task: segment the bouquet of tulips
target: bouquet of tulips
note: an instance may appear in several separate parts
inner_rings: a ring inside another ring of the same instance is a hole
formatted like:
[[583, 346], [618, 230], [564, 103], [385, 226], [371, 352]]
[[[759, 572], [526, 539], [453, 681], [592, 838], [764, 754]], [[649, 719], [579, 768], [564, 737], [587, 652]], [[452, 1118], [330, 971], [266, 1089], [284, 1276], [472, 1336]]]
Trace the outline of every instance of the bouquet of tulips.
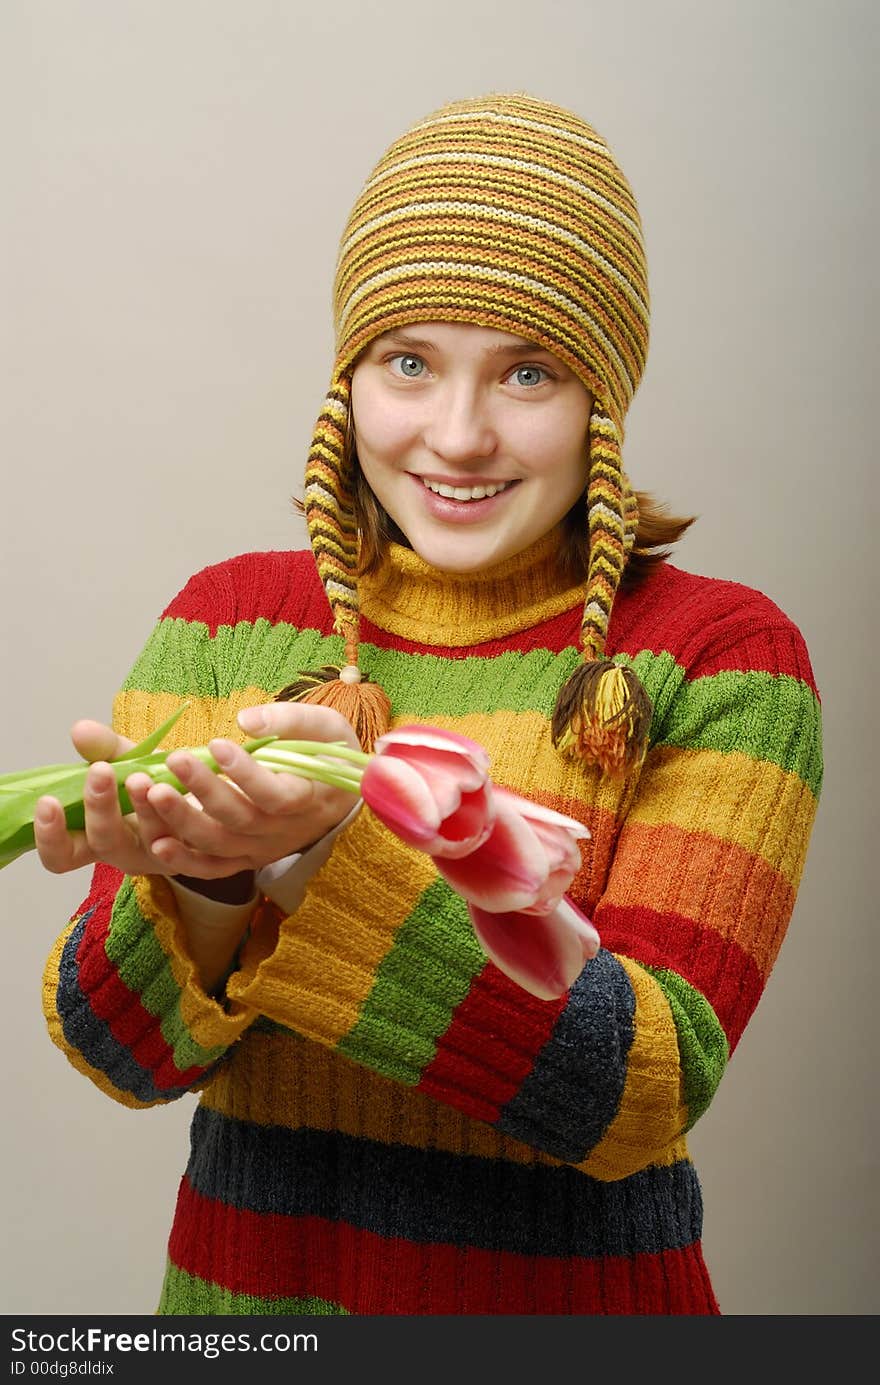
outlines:
[[[359, 793], [376, 816], [404, 842], [427, 853], [449, 885], [465, 899], [476, 935], [486, 955], [516, 983], [543, 1000], [562, 996], [599, 948], [598, 933], [565, 893], [581, 863], [578, 840], [590, 836], [584, 825], [491, 783], [488, 756], [482, 745], [454, 733], [422, 725], [393, 729], [378, 740], [371, 755], [337, 742], [287, 741], [270, 736], [245, 742], [244, 750], [274, 772], [292, 773]], [[46, 793], [61, 801], [70, 830], [84, 827], [83, 793], [87, 762], [57, 764], [0, 776], [0, 869], [34, 847], [33, 821], [37, 800]], [[160, 743], [187, 704], [147, 738], [112, 761], [123, 811], [132, 809], [124, 785], [129, 775], [140, 771], [185, 793], [186, 789], [167, 767]], [[207, 748], [188, 748], [216, 773], [221, 770]]]

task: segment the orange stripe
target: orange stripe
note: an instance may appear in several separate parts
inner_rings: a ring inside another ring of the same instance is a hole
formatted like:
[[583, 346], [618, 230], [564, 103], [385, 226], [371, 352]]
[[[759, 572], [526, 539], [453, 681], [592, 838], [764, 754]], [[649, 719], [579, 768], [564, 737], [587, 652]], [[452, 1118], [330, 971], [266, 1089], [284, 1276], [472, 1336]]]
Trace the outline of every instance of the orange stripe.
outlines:
[[736, 844], [751, 853], [762, 857], [769, 867], [779, 871], [794, 890], [799, 884], [816, 807], [815, 796], [796, 773], [787, 771], [772, 763], [737, 751], [692, 750], [664, 745], [651, 751], [640, 794], [630, 817], [630, 824], [637, 822], [658, 826], [669, 824], [700, 835], [708, 834]]
[[603, 901], [621, 907], [648, 907], [657, 912], [669, 911], [715, 931], [722, 938], [736, 943], [754, 962], [766, 980], [776, 957], [794, 901], [794, 891], [784, 877], [759, 857], [730, 842], [667, 825], [627, 824]]

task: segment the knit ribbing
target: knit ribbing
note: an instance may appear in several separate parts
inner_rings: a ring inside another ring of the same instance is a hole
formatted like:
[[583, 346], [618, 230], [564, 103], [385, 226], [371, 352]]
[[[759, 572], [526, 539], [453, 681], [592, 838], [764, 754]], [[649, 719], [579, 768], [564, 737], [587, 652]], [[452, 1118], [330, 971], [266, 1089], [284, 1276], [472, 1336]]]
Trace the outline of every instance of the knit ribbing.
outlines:
[[557, 575], [559, 536], [554, 530], [526, 551], [473, 574], [442, 573], [425, 562], [413, 550], [393, 544], [377, 575], [360, 580], [361, 610], [366, 620], [390, 633], [431, 645], [438, 642], [464, 648], [525, 631], [577, 606], [583, 598], [583, 585], [563, 582]]

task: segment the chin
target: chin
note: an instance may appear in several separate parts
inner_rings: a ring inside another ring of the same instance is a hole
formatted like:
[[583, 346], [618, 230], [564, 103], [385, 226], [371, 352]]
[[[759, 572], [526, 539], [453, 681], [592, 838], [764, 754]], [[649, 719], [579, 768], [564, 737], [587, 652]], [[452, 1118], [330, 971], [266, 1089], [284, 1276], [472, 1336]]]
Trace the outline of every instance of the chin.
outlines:
[[426, 563], [440, 571], [452, 574], [465, 575], [482, 571], [497, 564], [514, 555], [518, 550], [516, 546], [504, 545], [469, 545], [467, 550], [458, 550], [457, 545], [437, 540], [422, 545], [417, 540], [411, 544], [413, 549]]

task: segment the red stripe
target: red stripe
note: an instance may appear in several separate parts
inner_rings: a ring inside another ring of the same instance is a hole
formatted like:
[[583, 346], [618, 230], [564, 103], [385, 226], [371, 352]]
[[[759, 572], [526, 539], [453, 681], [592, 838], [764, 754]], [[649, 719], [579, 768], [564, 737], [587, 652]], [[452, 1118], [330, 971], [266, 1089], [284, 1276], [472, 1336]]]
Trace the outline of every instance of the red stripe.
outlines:
[[594, 920], [604, 947], [649, 966], [670, 969], [679, 974], [708, 1000], [725, 1032], [732, 1054], [763, 991], [764, 979], [754, 961], [736, 942], [722, 937], [718, 932], [677, 914], [660, 913], [643, 906], [621, 906], [608, 904], [597, 909]]
[[800, 679], [818, 696], [808, 652], [800, 633], [781, 609], [764, 594], [741, 584], [692, 575], [667, 563], [656, 569], [645, 585], [634, 592], [619, 593], [614, 602], [607, 647], [609, 653], [625, 652], [634, 656], [641, 650], [671, 654], [691, 677], [707, 676], [724, 671], [758, 671]]
[[[417, 1089], [477, 1119], [493, 1124], [498, 1120], [503, 1107], [512, 1099], [534, 1066], [535, 1058], [548, 1042], [556, 1022], [567, 1002], [567, 996], [549, 1004], [525, 993], [489, 962], [472, 984], [467, 995], [455, 1011], [449, 1027], [438, 1041], [436, 1055], [424, 1071]], [[516, 1014], [516, 1030], [511, 1030], [510, 1014]], [[519, 1042], [515, 1049], [510, 1046], [514, 1035]]]
[[94, 906], [94, 912], [86, 925], [76, 954], [78, 984], [94, 1015], [107, 1023], [115, 1040], [129, 1050], [133, 1059], [151, 1075], [154, 1085], [162, 1090], [191, 1085], [206, 1068], [199, 1065], [180, 1071], [173, 1059], [173, 1053], [161, 1032], [159, 1019], [144, 1008], [138, 996], [122, 980], [114, 964], [107, 955], [106, 948], [114, 899], [123, 878], [122, 873], [108, 866], [98, 865], [95, 870], [91, 893], [79, 910], [81, 914]]
[[598, 1260], [527, 1256], [434, 1243], [417, 1244], [315, 1217], [289, 1217], [238, 1210], [196, 1194], [183, 1179], [169, 1245], [170, 1259], [179, 1269], [235, 1293], [267, 1297], [320, 1297], [362, 1315], [559, 1314], [714, 1314], [718, 1312], [698, 1243], [680, 1250]]
[[[733, 669], [763, 671], [801, 679], [816, 693], [815, 681], [804, 641], [787, 616], [766, 596], [740, 584], [699, 577], [664, 563], [635, 592], [619, 592], [614, 600], [607, 644], [608, 653], [668, 652], [695, 677]], [[330, 635], [332, 615], [310, 550], [244, 554], [198, 572], [163, 612], [163, 616], [205, 623], [212, 637], [219, 626], [266, 619], [272, 625], [282, 622]], [[580, 646], [580, 604], [559, 615], [519, 633], [465, 647], [431, 645], [431, 653], [449, 659], [542, 649], [554, 652]], [[424, 651], [425, 644], [389, 635], [362, 617], [361, 639], [405, 653]], [[713, 654], [704, 657], [708, 631]]]
[[272, 551], [242, 555], [202, 570], [194, 575], [163, 612], [163, 618], [177, 618], [206, 624], [212, 637], [220, 626], [265, 619], [271, 624], [288, 623], [299, 629], [316, 629], [326, 636], [331, 633], [332, 615], [310, 551]]

